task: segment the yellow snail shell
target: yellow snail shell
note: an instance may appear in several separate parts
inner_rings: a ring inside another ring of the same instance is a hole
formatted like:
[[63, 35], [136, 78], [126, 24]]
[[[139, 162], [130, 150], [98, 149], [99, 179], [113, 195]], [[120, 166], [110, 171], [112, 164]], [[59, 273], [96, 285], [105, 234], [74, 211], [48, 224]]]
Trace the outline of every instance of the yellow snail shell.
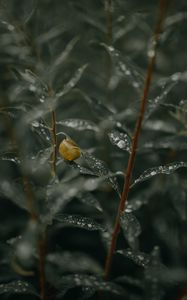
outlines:
[[68, 138], [66, 138], [60, 143], [59, 150], [60, 155], [66, 160], [71, 161], [72, 161], [80, 157], [81, 153], [81, 151], [80, 149], [74, 141]]

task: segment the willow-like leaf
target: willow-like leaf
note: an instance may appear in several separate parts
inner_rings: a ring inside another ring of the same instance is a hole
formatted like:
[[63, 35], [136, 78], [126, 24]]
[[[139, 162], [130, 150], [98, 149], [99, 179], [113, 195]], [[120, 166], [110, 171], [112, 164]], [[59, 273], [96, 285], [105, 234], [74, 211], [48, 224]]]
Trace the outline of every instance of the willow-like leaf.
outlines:
[[103, 210], [99, 202], [93, 194], [88, 192], [85, 192], [78, 194], [77, 197], [82, 203], [90, 206], [95, 208], [99, 211], [102, 212]]
[[14, 281], [7, 283], [1, 283], [0, 286], [0, 294], [10, 295], [14, 295], [18, 294], [22, 295], [23, 294], [28, 294], [36, 296], [38, 296], [37, 292], [36, 291], [33, 286], [29, 283], [25, 281], [21, 280], [16, 280], [18, 281]]
[[57, 122], [57, 125], [61, 125], [63, 126], [72, 128], [79, 131], [89, 130], [93, 131], [98, 132], [99, 130], [98, 126], [93, 122], [88, 120], [78, 119], [65, 119], [62, 121]]
[[[90, 287], [94, 289], [96, 291], [103, 291], [119, 295], [125, 295], [126, 293], [124, 289], [119, 285], [115, 283], [108, 281], [109, 282], [104, 281], [101, 277], [90, 275], [74, 274], [72, 275], [62, 276], [57, 284], [61, 286], [62, 293], [58, 296], [63, 296], [68, 290], [77, 287]], [[65, 289], [64, 291], [62, 290]]]
[[57, 93], [56, 94], [57, 99], [61, 97], [62, 97], [68, 93], [74, 88], [81, 78], [84, 72], [88, 65], [86, 64], [84, 65], [77, 70], [72, 77], [64, 86], [62, 90]]
[[117, 253], [123, 255], [128, 258], [132, 260], [133, 262], [139, 266], [141, 266], [145, 268], [149, 265], [150, 260], [150, 256], [148, 254], [138, 251], [130, 249], [126, 249], [122, 250], [117, 250]]
[[156, 175], [160, 174], [164, 174], [168, 175], [172, 173], [178, 169], [180, 168], [187, 167], [187, 162], [176, 162], [164, 166], [160, 166], [153, 168], [151, 168], [143, 172], [142, 175], [137, 178], [131, 186], [132, 187], [136, 184], [142, 182], [151, 178], [155, 176]]
[[77, 215], [59, 214], [57, 214], [54, 219], [61, 223], [59, 224], [65, 227], [67, 226], [70, 227], [76, 227], [84, 229], [91, 231], [100, 230], [104, 230], [104, 227], [100, 224], [93, 220], [93, 219]]
[[102, 44], [102, 45], [107, 51], [111, 57], [114, 65], [114, 68], [115, 72], [113, 76], [117, 76], [121, 78], [125, 78], [129, 83], [131, 85], [138, 91], [138, 94], [140, 92], [144, 82], [144, 78], [140, 69], [136, 64], [131, 61], [129, 57], [123, 57], [121, 53], [112, 46], [109, 46], [105, 44]]

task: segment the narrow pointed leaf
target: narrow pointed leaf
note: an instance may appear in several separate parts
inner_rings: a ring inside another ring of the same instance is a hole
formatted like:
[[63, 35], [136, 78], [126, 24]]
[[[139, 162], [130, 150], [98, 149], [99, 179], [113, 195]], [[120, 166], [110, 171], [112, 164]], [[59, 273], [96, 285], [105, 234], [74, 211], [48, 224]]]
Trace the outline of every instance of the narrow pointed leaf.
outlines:
[[118, 253], [125, 256], [126, 257], [130, 259], [136, 264], [145, 268], [146, 267], [147, 267], [150, 261], [150, 256], [148, 254], [138, 251], [130, 249], [126, 249], [122, 250], [117, 250], [117, 254]]
[[77, 227], [91, 231], [100, 230], [104, 230], [104, 227], [100, 224], [93, 220], [93, 219], [76, 215], [58, 214], [57, 214], [55, 218], [61, 225], [67, 227], [65, 226], [72, 227]]
[[35, 290], [32, 285], [25, 281], [19, 280], [15, 281], [14, 281], [7, 283], [1, 283], [0, 286], [0, 294], [10, 295], [21, 294], [28, 294], [38, 296], [37, 292]]
[[65, 84], [62, 90], [57, 93], [56, 96], [58, 98], [62, 97], [71, 91], [76, 85], [79, 81], [88, 65], [86, 64], [85, 64], [76, 71], [73, 76], [68, 82], [68, 83]]
[[[67, 292], [69, 288], [70, 289], [77, 287], [90, 287], [94, 289], [96, 291], [104, 291], [120, 295], [125, 293], [124, 289], [121, 286], [109, 281], [107, 282], [102, 279], [102, 278], [90, 275], [74, 274], [72, 275], [62, 276], [58, 283], [59, 285], [61, 282], [61, 289], [65, 288], [66, 290], [65, 292]], [[64, 293], [63, 291], [61, 295], [61, 296], [65, 294]]]
[[61, 54], [57, 57], [53, 63], [53, 68], [56, 69], [56, 67], [57, 67], [65, 62], [65, 61], [68, 57], [71, 52], [79, 39], [77, 38], [79, 37], [76, 37], [74, 38], [68, 43], [66, 47]]
[[172, 80], [167, 80], [169, 81], [164, 84], [163, 85], [160, 94], [153, 99], [148, 100], [148, 105], [146, 110], [144, 119], [147, 120], [151, 115], [159, 106], [160, 105], [166, 100], [167, 96], [169, 93], [173, 88], [176, 84], [177, 82], [171, 79]]
[[139, 93], [140, 92], [144, 82], [144, 78], [141, 71], [140, 70], [130, 59], [131, 58], [123, 57], [121, 53], [113, 47], [105, 44], [102, 44], [107, 51], [111, 57], [113, 61], [114, 67], [115, 72], [116, 70], [116, 75], [113, 76], [117, 76], [125, 78], [138, 92]]
[[143, 172], [141, 176], [135, 180], [133, 184], [130, 186], [132, 187], [136, 184], [149, 179], [156, 175], [160, 174], [164, 174], [168, 175], [172, 173], [178, 169], [180, 168], [187, 167], [187, 162], [176, 162], [164, 166], [154, 167], [156, 168], [151, 168]]
[[88, 120], [78, 119], [65, 119], [65, 120], [57, 122], [57, 125], [61, 125], [63, 126], [72, 128], [79, 131], [88, 130], [97, 131], [95, 132], [99, 131], [99, 129], [97, 125], [93, 122]]
[[82, 203], [90, 206], [95, 208], [99, 211], [102, 212], [103, 210], [99, 202], [94, 195], [91, 195], [93, 194], [88, 192], [86, 193], [81, 193], [77, 195], [77, 197]]

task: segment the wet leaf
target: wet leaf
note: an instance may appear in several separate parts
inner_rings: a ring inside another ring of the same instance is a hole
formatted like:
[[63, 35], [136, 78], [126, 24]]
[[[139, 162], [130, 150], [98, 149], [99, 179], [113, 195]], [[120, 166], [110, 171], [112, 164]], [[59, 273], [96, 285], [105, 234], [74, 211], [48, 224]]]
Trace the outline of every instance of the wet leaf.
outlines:
[[52, 253], [47, 255], [47, 263], [49, 263], [51, 268], [52, 268], [51, 272], [56, 272], [65, 273], [70, 272], [68, 273], [85, 272], [89, 272], [99, 274], [103, 273], [102, 272], [102, 267], [91, 257], [86, 254], [87, 253], [71, 252], [65, 251], [67, 252], [57, 253]]
[[54, 96], [52, 97], [47, 96], [46, 98], [40, 98], [40, 102], [43, 104], [40, 104], [36, 105], [32, 108], [23, 116], [22, 123], [20, 121], [20, 128], [21, 128], [26, 125], [24, 124], [29, 124], [38, 119], [42, 119], [47, 114], [51, 113], [52, 110], [56, 110], [55, 109], [57, 105], [57, 97]]
[[61, 290], [66, 289], [59, 295], [62, 296], [70, 289], [77, 287], [89, 287], [95, 290], [96, 291], [104, 291], [120, 295], [126, 294], [123, 288], [115, 283], [109, 281], [107, 282], [102, 279], [102, 278], [90, 275], [74, 274], [72, 275], [62, 276], [58, 283], [58, 286], [60, 283], [61, 289]]
[[12, 182], [6, 181], [1, 181], [0, 184], [0, 194], [12, 201], [15, 204], [22, 209], [27, 210], [28, 210], [27, 203], [22, 189], [20, 184]]
[[131, 143], [129, 136], [127, 134], [120, 132], [116, 130], [110, 131], [108, 135], [110, 140], [112, 144], [116, 145], [117, 147], [130, 153]]
[[55, 217], [55, 221], [56, 220], [61, 223], [59, 224], [63, 226], [73, 227], [77, 227], [91, 231], [100, 230], [104, 230], [104, 228], [103, 226], [92, 219], [90, 218], [84, 217], [77, 215], [58, 214], [57, 214]]
[[82, 287], [81, 293], [82, 295], [77, 299], [80, 300], [84, 300], [89, 298], [95, 294], [95, 290], [91, 287]]
[[84, 152], [83, 155], [83, 157], [85, 161], [89, 167], [95, 174], [97, 176], [101, 176], [109, 174], [110, 172], [106, 164], [106, 163], [95, 157], [87, 152]]
[[37, 44], [41, 45], [47, 42], [50, 42], [50, 40], [54, 39], [63, 34], [65, 30], [63, 26], [61, 25], [63, 24], [60, 24], [51, 28], [46, 32], [39, 35], [36, 39]]
[[159, 247], [155, 246], [150, 256], [150, 262], [148, 268], [146, 268], [144, 272], [145, 272], [145, 299], [149, 299], [158, 300], [163, 299], [163, 288], [162, 290], [160, 279], [162, 275], [165, 271], [165, 267], [164, 266], [160, 261]]
[[38, 296], [38, 295], [33, 286], [29, 283], [25, 281], [19, 280], [15, 281], [14, 281], [7, 283], [1, 283], [0, 286], [0, 294], [5, 294], [10, 295], [15, 294], [28, 294]]
[[20, 165], [20, 163], [21, 163], [19, 158], [14, 156], [15, 157], [9, 157], [8, 155], [6, 156], [2, 156], [1, 155], [0, 160], [4, 161], [8, 161], [17, 164], [15, 165]]
[[81, 78], [84, 72], [88, 65], [86, 64], [84, 65], [77, 70], [69, 81], [64, 85], [63, 89], [56, 94], [57, 99], [61, 97], [62, 97], [68, 93], [74, 88]]
[[103, 210], [99, 202], [96, 198], [92, 193], [86, 192], [88, 193], [81, 193], [77, 195], [77, 197], [82, 203], [90, 206], [95, 208], [99, 211], [102, 212]]
[[125, 256], [126, 257], [130, 259], [136, 264], [139, 266], [141, 266], [145, 268], [149, 265], [150, 259], [150, 255], [147, 254], [142, 252], [130, 249], [125, 249], [123, 250], [117, 250], [117, 254], [118, 253]]
[[55, 60], [53, 63], [52, 69], [55, 69], [56, 71], [56, 67], [58, 67], [65, 62], [71, 52], [74, 48], [79, 39], [80, 38], [76, 37], [74, 38], [67, 44], [65, 48]]
[[50, 147], [43, 150], [40, 150], [34, 157], [34, 155], [27, 161], [28, 167], [33, 173], [38, 171], [41, 168], [46, 165], [49, 165], [50, 163], [50, 159], [53, 149], [54, 148]]
[[97, 118], [97, 119], [102, 120], [107, 120], [113, 116], [114, 116], [114, 111], [104, 103], [100, 100], [93, 97], [91, 97], [81, 91], [79, 91], [81, 95], [82, 95], [84, 100], [88, 103], [91, 109], [94, 113]]
[[102, 177], [106, 176], [107, 181], [110, 183], [113, 188], [118, 194], [120, 197], [120, 191], [117, 179], [115, 175], [110, 171], [105, 163], [99, 159], [98, 159], [92, 155], [86, 152], [84, 152], [83, 155], [83, 157], [85, 161], [89, 167], [93, 172], [96, 176]]
[[[138, 91], [138, 94], [141, 90], [144, 82], [144, 78], [141, 71], [135, 63], [133, 63], [129, 57], [125, 57], [117, 50], [114, 47], [106, 45], [107, 44], [102, 44], [107, 51], [111, 57], [114, 65], [114, 69], [116, 73], [116, 75], [114, 73], [113, 77], [116, 76], [121, 77], [126, 79], [129, 83], [131, 85]], [[110, 86], [111, 84], [112, 86], [112, 81], [115, 78], [111, 78]]]
[[175, 151], [179, 150], [179, 151], [187, 149], [187, 141], [182, 137], [184, 136], [172, 136], [168, 137], [162, 137], [164, 138], [159, 137], [159, 138], [149, 142], [145, 142], [142, 148], [140, 146], [139, 151], [147, 151], [147, 150], [151, 151], [161, 149], [171, 149]]
[[161, 174], [167, 174], [167, 175], [171, 174], [175, 171], [180, 168], [187, 167], [187, 162], [176, 162], [164, 166], [154, 167], [156, 168], [151, 168], [143, 172], [141, 176], [135, 180], [133, 184], [130, 186], [132, 187], [136, 184], [149, 179], [156, 175]]
[[79, 193], [82, 186], [82, 180], [80, 179], [75, 179], [71, 181], [72, 185], [71, 189], [68, 181], [67, 183], [57, 180], [59, 179], [55, 178], [47, 185], [46, 194], [46, 206], [47, 212], [44, 212], [46, 213], [42, 215], [42, 218], [43, 222], [51, 225], [56, 215], [59, 211], [64, 209], [67, 204]]
[[57, 122], [57, 125], [61, 125], [63, 126], [72, 128], [79, 131], [90, 130], [97, 132], [99, 131], [99, 129], [96, 124], [95, 124], [91, 121], [80, 119], [65, 119], [65, 120]]
[[72, 161], [65, 161], [65, 163], [69, 166], [70, 166], [74, 169], [79, 171], [81, 173], [79, 174], [87, 175], [91, 175], [95, 176], [95, 173], [89, 169], [82, 166], [77, 163], [78, 162]]
[[104, 247], [105, 247], [106, 250], [108, 250], [111, 244], [112, 236], [113, 228], [110, 226], [106, 226], [108, 227], [104, 230], [100, 232], [101, 239]]
[[48, 145], [52, 143], [51, 140], [51, 134], [50, 129], [45, 123], [42, 119], [40, 120], [36, 120], [31, 123], [31, 128], [33, 132], [39, 136], [41, 142], [43, 142], [46, 146], [46, 144]]
[[153, 99], [148, 100], [148, 104], [146, 110], [144, 120], [147, 120], [151, 115], [166, 99], [169, 93], [173, 88], [176, 85], [177, 81], [170, 79], [161, 85], [161, 90], [160, 94]]
[[135, 216], [131, 213], [126, 212], [121, 215], [120, 222], [123, 232], [123, 233], [129, 244], [132, 249], [137, 249], [138, 247], [138, 238], [141, 233], [141, 228], [140, 224]]
[[[160, 132], [171, 133], [176, 133], [176, 126], [175, 128], [174, 124], [160, 120], [149, 120], [151, 121], [147, 121], [144, 127], [149, 130], [160, 131]], [[154, 143], [154, 142], [155, 141], [151, 142]]]
[[44, 102], [46, 98], [48, 95], [48, 87], [46, 83], [37, 75], [30, 70], [26, 68], [24, 72], [19, 71], [19, 73], [24, 81], [27, 83], [28, 90], [29, 90], [35, 94], [39, 97], [40, 102]]
[[[19, 262], [29, 270], [31, 271], [31, 268], [32, 270], [34, 264], [36, 251], [35, 250], [37, 246], [39, 233], [39, 227], [36, 221], [30, 220], [27, 225], [24, 231], [22, 236], [19, 238], [13, 243], [14, 249], [15, 258], [17, 258]], [[16, 265], [17, 265], [17, 261], [15, 260]]]

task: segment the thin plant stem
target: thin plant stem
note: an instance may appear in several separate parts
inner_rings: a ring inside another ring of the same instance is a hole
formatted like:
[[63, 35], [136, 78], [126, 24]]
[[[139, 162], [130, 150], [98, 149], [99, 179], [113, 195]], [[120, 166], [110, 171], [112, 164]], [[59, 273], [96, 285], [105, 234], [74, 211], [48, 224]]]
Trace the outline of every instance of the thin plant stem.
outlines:
[[[11, 121], [7, 113], [6, 117], [5, 115], [6, 120], [5, 124], [7, 129], [8, 134], [9, 134], [12, 145], [16, 150], [17, 155], [20, 159], [21, 164], [22, 180], [27, 201], [27, 205], [30, 216], [30, 219], [34, 222], [39, 222], [39, 216], [35, 208], [34, 201], [35, 203], [35, 198], [31, 184], [29, 179], [27, 175], [25, 174], [24, 169], [22, 166], [23, 161], [21, 152], [18, 147], [16, 135]], [[40, 300], [45, 300], [46, 298], [46, 285], [45, 268], [46, 246], [46, 230], [39, 239], [38, 241], [38, 245], [39, 267], [39, 271], [40, 293]]]
[[165, 18], [166, 12], [168, 5], [168, 0], [160, 0], [159, 9], [159, 15], [155, 31], [153, 37], [153, 48], [151, 53], [145, 78], [145, 82], [143, 92], [140, 103], [140, 110], [135, 127], [132, 142], [131, 152], [129, 158], [127, 168], [124, 173], [125, 180], [122, 195], [120, 201], [113, 231], [112, 236], [111, 244], [110, 245], [105, 264], [104, 275], [105, 280], [109, 279], [110, 272], [113, 256], [116, 248], [117, 240], [120, 229], [120, 218], [122, 213], [124, 212], [130, 188], [131, 179], [135, 161], [138, 143], [141, 131], [147, 100], [152, 78], [156, 57], [157, 48], [160, 34], [162, 29], [163, 22]]
[[23, 184], [25, 191], [27, 199], [27, 204], [31, 219], [34, 221], [38, 221], [39, 218], [34, 206], [34, 196], [33, 192], [29, 179], [27, 175], [22, 174], [22, 178]]
[[[106, 22], [106, 42], [108, 46], [111, 46], [113, 43], [113, 5], [112, 0], [105, 0], [105, 4]], [[110, 96], [109, 90], [108, 87], [111, 77], [112, 73], [112, 61], [110, 56], [107, 56], [106, 61], [106, 77], [107, 95], [107, 101], [109, 100]]]
[[46, 248], [47, 240], [46, 242], [47, 236], [47, 234], [46, 229], [42, 234], [41, 238], [38, 240], [38, 244], [39, 262], [39, 272], [40, 290], [40, 300], [45, 300], [46, 298], [46, 279], [45, 268], [46, 252]]
[[52, 162], [52, 173], [54, 177], [56, 174], [56, 169], [57, 153], [57, 144], [56, 127], [56, 115], [55, 111], [52, 111], [52, 137], [53, 145]]
[[[56, 114], [55, 110], [52, 110], [51, 113], [51, 130], [52, 142], [53, 150], [51, 158], [51, 166], [52, 176], [56, 177], [56, 170], [57, 154], [57, 137], [56, 118]], [[51, 87], [49, 87], [49, 92], [48, 92], [50, 97], [54, 96], [53, 95], [53, 91]]]
[[112, 13], [113, 9], [113, 5], [112, 0], [105, 0], [105, 4], [106, 18], [107, 35], [107, 42], [110, 46], [112, 44], [113, 36], [113, 15]]
[[17, 143], [17, 139], [14, 128], [9, 115], [5, 112], [5, 126], [6, 130], [11, 142], [13, 150], [14, 148], [17, 156], [20, 160], [21, 170], [22, 176], [21, 176], [24, 189], [26, 196], [28, 210], [30, 214], [30, 218], [34, 221], [37, 221], [38, 219], [37, 213], [36, 213], [34, 205], [34, 194], [31, 186], [30, 181], [28, 177], [25, 173], [24, 171], [23, 164], [22, 156], [21, 152], [18, 147]]

